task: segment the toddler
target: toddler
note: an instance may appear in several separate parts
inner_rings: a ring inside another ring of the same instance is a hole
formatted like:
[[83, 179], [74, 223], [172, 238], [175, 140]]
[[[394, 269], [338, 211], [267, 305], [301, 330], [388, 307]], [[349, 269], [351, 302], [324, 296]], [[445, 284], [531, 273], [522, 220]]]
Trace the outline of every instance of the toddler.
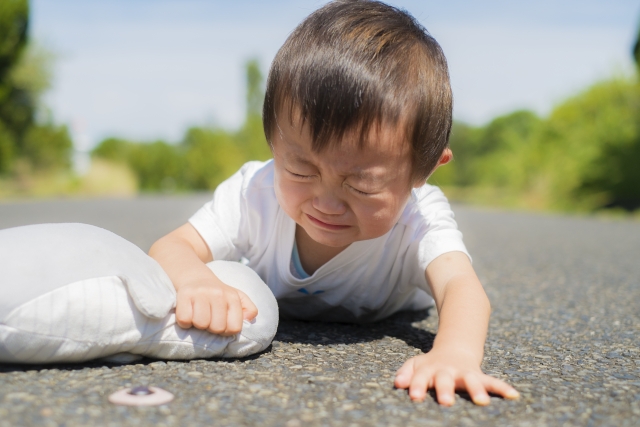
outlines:
[[452, 119], [452, 98], [446, 61], [438, 44], [410, 14], [373, 0], [333, 1], [313, 13], [296, 28], [274, 58], [268, 77], [263, 114], [264, 130], [274, 158], [266, 162], [249, 162], [216, 189], [213, 198], [184, 225], [156, 242], [149, 252], [169, 275], [177, 291], [176, 320], [182, 328], [194, 327], [225, 336], [239, 333], [245, 320], [255, 319], [258, 310], [246, 294], [219, 280], [205, 264], [213, 260], [246, 260], [274, 292], [283, 316], [301, 319], [344, 322], [367, 322], [381, 319], [401, 310], [423, 309], [436, 302], [440, 324], [432, 350], [407, 361], [397, 372], [395, 386], [409, 390], [411, 399], [424, 400], [427, 389], [436, 389], [438, 403], [448, 406], [454, 404], [454, 390], [466, 390], [477, 405], [489, 404], [489, 393], [517, 399], [517, 391], [505, 383], [482, 373], [480, 368], [490, 312], [490, 304], [472, 266], [446, 198], [438, 188], [425, 183], [430, 174], [453, 157], [448, 142]]

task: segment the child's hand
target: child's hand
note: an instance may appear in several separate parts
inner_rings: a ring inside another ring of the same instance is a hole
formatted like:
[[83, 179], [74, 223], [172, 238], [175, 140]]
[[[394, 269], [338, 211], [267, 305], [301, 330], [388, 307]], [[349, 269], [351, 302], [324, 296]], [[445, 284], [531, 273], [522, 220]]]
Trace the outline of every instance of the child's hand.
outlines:
[[220, 335], [227, 336], [235, 335], [242, 330], [243, 319], [252, 320], [257, 316], [258, 310], [251, 300], [242, 292], [225, 284], [217, 278], [205, 264], [213, 260], [209, 247], [192, 225], [187, 223], [155, 242], [148, 253], [155, 259], [169, 276], [177, 292], [176, 309], [176, 322], [184, 329], [194, 327]]
[[207, 281], [201, 280], [190, 284], [183, 284], [177, 292], [176, 319], [179, 326], [186, 329], [192, 327], [208, 331], [215, 334], [225, 336], [235, 335], [242, 330], [243, 320], [252, 320], [257, 316], [258, 312], [257, 308], [246, 294], [217, 280], [217, 283], [211, 283], [211, 279]]
[[461, 354], [439, 351], [434, 349], [428, 353], [411, 358], [396, 372], [395, 387], [402, 389], [409, 389], [409, 395], [412, 400], [417, 401], [425, 400], [427, 389], [435, 389], [438, 403], [445, 406], [450, 406], [454, 404], [455, 396], [454, 390], [465, 391], [470, 395], [474, 403], [478, 405], [488, 405], [490, 401], [488, 392], [509, 399], [519, 399], [519, 393], [512, 387], [500, 380], [484, 374], [474, 359]]

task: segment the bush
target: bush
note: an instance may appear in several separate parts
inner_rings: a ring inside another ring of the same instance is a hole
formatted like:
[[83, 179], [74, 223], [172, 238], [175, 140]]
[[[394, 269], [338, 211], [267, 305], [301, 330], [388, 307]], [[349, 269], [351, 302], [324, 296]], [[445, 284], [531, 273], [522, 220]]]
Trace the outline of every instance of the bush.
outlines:
[[554, 110], [546, 124], [544, 133], [539, 142], [539, 150], [544, 152], [541, 167], [549, 177], [551, 197], [561, 206], [580, 205], [591, 208], [617, 206], [631, 209], [640, 206], [640, 122], [640, 87], [636, 81], [619, 78], [597, 84], [586, 91], [567, 101]]
[[9, 171], [15, 154], [15, 142], [13, 136], [5, 127], [0, 120], [0, 175]]
[[180, 148], [162, 141], [157, 141], [150, 143], [137, 143], [115, 138], [108, 138], [93, 150], [92, 154], [97, 157], [128, 166], [135, 175], [142, 191], [162, 191], [169, 192], [181, 189], [189, 188], [185, 180], [186, 172], [185, 156]]
[[495, 119], [483, 127], [473, 127], [460, 123], [454, 123], [450, 144], [455, 156], [452, 164], [436, 171], [429, 181], [441, 185], [480, 190], [485, 194], [502, 192], [526, 207], [529, 199], [535, 201], [535, 207], [569, 210], [591, 210], [606, 207], [622, 207], [632, 210], [640, 205], [640, 127], [640, 85], [633, 79], [617, 78], [595, 85], [556, 107], [547, 119], [542, 119], [528, 111], [518, 111]]
[[245, 154], [234, 140], [232, 135], [221, 130], [215, 130], [195, 127], [188, 130], [181, 146], [185, 149], [186, 166], [186, 181], [191, 189], [213, 189], [220, 183], [235, 172], [246, 160]]
[[98, 146], [93, 149], [92, 154], [95, 156], [118, 163], [127, 163], [134, 147], [134, 143], [122, 139], [114, 138], [108, 138], [101, 142]]
[[45, 124], [43, 125], [34, 125], [28, 129], [23, 141], [22, 149], [20, 154], [28, 159], [32, 166], [39, 169], [62, 169], [70, 167], [70, 161], [73, 145], [68, 130], [66, 126], [56, 126], [52, 124]]
[[[72, 144], [66, 127], [53, 125], [50, 120], [40, 124], [36, 119], [36, 113], [41, 107], [40, 101], [42, 94], [50, 87], [53, 55], [42, 48], [29, 42], [28, 36], [29, 18], [29, 0], [1, 0], [0, 5], [0, 174], [6, 174], [16, 169], [29, 170], [33, 168], [46, 169], [68, 168], [71, 164]], [[21, 166], [14, 164], [18, 160]]]
[[129, 161], [129, 165], [138, 177], [140, 186], [142, 190], [161, 190], [167, 192], [171, 192], [176, 190], [185, 188], [184, 181], [185, 166], [184, 157], [178, 148], [163, 141], [157, 141], [152, 143], [136, 145], [132, 151]]

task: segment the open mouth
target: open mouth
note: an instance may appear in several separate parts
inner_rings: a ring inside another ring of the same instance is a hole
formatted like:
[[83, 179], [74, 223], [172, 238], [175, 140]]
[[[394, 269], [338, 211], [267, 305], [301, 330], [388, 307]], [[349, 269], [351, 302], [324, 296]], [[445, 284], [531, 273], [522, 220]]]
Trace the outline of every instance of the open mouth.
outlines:
[[333, 224], [324, 222], [308, 214], [306, 214], [309, 219], [313, 224], [325, 229], [332, 230], [342, 230], [350, 227], [351, 226], [345, 225]]

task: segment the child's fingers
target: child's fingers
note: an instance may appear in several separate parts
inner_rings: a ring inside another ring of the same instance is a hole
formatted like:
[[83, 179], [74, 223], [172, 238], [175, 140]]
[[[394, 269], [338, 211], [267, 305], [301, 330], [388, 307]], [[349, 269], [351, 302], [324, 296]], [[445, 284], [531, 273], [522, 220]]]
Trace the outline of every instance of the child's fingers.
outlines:
[[405, 389], [409, 387], [411, 383], [411, 378], [412, 380], [414, 369], [414, 361], [415, 360], [411, 359], [404, 363], [402, 367], [397, 371], [394, 383], [395, 387], [401, 389]]
[[186, 329], [190, 328], [194, 325], [192, 324], [193, 310], [192, 303], [190, 299], [185, 297], [181, 297], [179, 293], [176, 303], [176, 310], [175, 314], [177, 323], [180, 328]]
[[191, 322], [195, 328], [204, 330], [210, 327], [211, 320], [211, 310], [208, 301], [198, 299], [193, 300], [192, 308], [193, 310]]
[[240, 298], [236, 297], [237, 298], [230, 298], [229, 300], [227, 316], [227, 322], [226, 329], [224, 335], [234, 335], [238, 333], [242, 330], [243, 322], [243, 313]]
[[464, 387], [470, 396], [473, 402], [477, 405], [484, 406], [490, 404], [490, 399], [481, 380], [476, 373], [471, 373], [464, 376], [462, 380], [463, 380]]
[[413, 376], [411, 379], [411, 383], [409, 387], [409, 395], [412, 400], [416, 401], [420, 401], [424, 400], [431, 381], [432, 373], [427, 369], [414, 369]]
[[455, 400], [454, 396], [455, 386], [455, 382], [453, 378], [449, 372], [441, 370], [436, 373], [434, 379], [435, 383], [435, 387], [438, 403], [445, 406], [452, 406]]
[[246, 294], [238, 290], [237, 292], [240, 299], [241, 306], [243, 314], [243, 318], [246, 320], [253, 320], [258, 314], [258, 309], [256, 306]]
[[518, 399], [520, 395], [515, 389], [503, 381], [493, 377], [487, 375], [483, 375], [482, 380], [483, 385], [487, 392], [497, 395], [502, 396], [508, 399]]
[[228, 305], [226, 299], [211, 300], [210, 311], [211, 320], [208, 326], [209, 332], [219, 335], [225, 336], [226, 335], [228, 312]]

